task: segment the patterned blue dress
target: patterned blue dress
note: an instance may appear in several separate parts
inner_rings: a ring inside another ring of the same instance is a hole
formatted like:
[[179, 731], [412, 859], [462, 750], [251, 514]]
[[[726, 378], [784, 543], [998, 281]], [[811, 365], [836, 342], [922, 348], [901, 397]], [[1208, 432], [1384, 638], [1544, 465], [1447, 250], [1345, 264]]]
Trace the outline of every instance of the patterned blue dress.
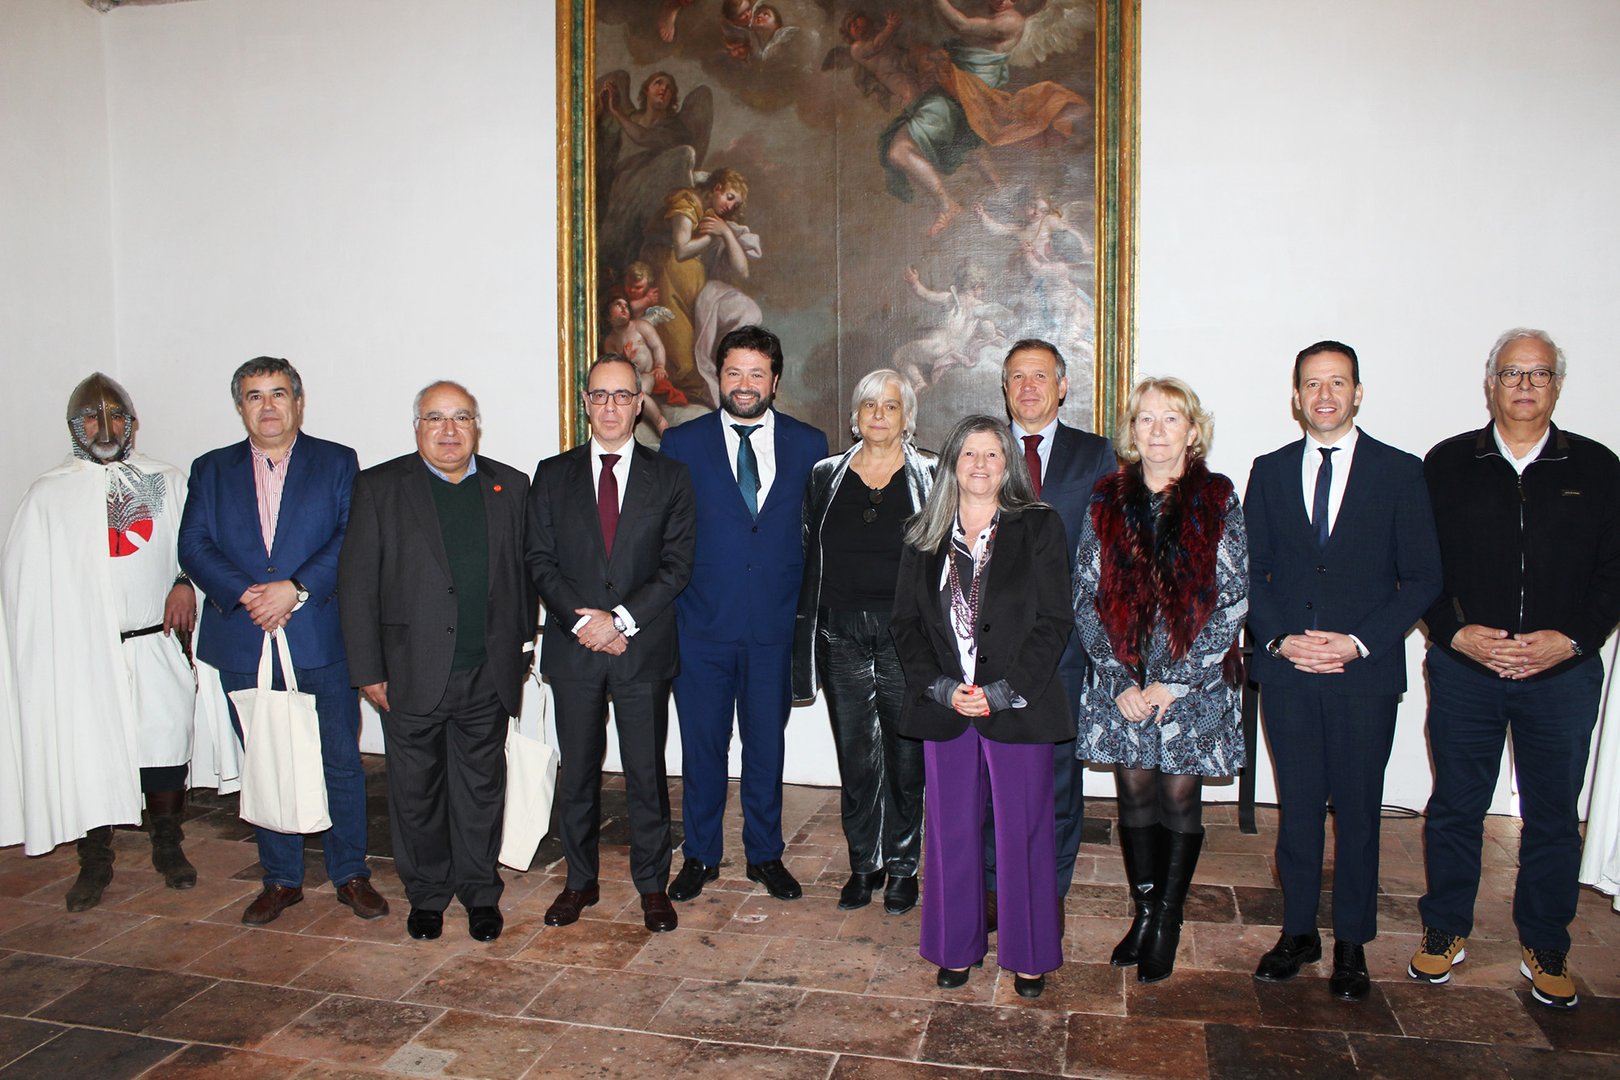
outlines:
[[[1102, 561], [1099, 538], [1087, 513], [1077, 548], [1074, 592], [1077, 632], [1092, 663], [1092, 676], [1081, 697], [1077, 756], [1083, 760], [1180, 775], [1230, 776], [1247, 764], [1240, 724], [1241, 688], [1226, 685], [1222, 672], [1223, 660], [1242, 628], [1248, 608], [1248, 562], [1245, 526], [1238, 498], [1233, 493], [1224, 509], [1224, 527], [1216, 558], [1216, 602], [1207, 623], [1199, 630], [1185, 658], [1170, 656], [1168, 632], [1162, 615], [1157, 616], [1146, 658], [1147, 682], [1163, 684], [1178, 698], [1160, 723], [1126, 721], [1115, 702], [1118, 695], [1137, 682], [1132, 672], [1118, 660], [1095, 605]], [[1154, 494], [1152, 507], [1157, 515], [1164, 495]]]

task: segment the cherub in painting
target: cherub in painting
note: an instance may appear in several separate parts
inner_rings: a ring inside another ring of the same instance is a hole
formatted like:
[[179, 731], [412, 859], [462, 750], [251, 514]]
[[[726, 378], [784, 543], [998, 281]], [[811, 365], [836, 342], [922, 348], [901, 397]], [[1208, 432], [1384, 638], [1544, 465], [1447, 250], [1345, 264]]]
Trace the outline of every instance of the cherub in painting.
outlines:
[[653, 312], [662, 314], [662, 318], [646, 319], [632, 317], [629, 301], [624, 296], [616, 296], [608, 301], [605, 314], [610, 328], [602, 343], [603, 354], [616, 353], [629, 359], [637, 369], [643, 400], [642, 417], [660, 437], [669, 425], [658, 403], [660, 397], [672, 405], [685, 405], [687, 399], [669, 383], [664, 349], [655, 328], [656, 321], [666, 321], [671, 315], [667, 309], [654, 307]]
[[974, 368], [987, 354], [1004, 348], [1008, 340], [998, 324], [1011, 318], [1012, 314], [1005, 306], [985, 299], [991, 282], [988, 273], [977, 263], [965, 262], [958, 268], [953, 286], [947, 291], [932, 290], [924, 284], [915, 266], [908, 266], [902, 277], [920, 299], [946, 309], [944, 318], [934, 331], [899, 347], [893, 355], [893, 365], [910, 380], [915, 390], [920, 391], [938, 383], [945, 373], [956, 367]]
[[846, 15], [840, 26], [840, 33], [846, 43], [844, 48], [831, 50], [823, 62], [823, 69], [848, 66], [852, 61], [856, 68], [856, 83], [864, 95], [880, 97], [884, 106], [905, 109], [920, 96], [926, 87], [909, 55], [896, 38], [903, 19], [897, 12], [887, 12], [879, 25], [867, 11], [855, 10]]
[[930, 237], [944, 231], [963, 210], [959, 202], [948, 193], [942, 177], [952, 174], [981, 146], [1008, 146], [1035, 139], [1067, 139], [1085, 131], [1091, 107], [1079, 94], [1055, 82], [1039, 82], [1015, 92], [1006, 91], [1012, 65], [1037, 62], [1048, 54], [1072, 49], [1094, 13], [1085, 0], [1054, 0], [1036, 33], [1031, 33], [1033, 17], [1049, 7], [1043, 0], [978, 0], [980, 14], [968, 15], [956, 5], [962, 0], [931, 0], [934, 8], [956, 38], [928, 55], [924, 72], [938, 83], [921, 96], [885, 129], [880, 144], [891, 193], [908, 202], [918, 188], [933, 198], [940, 210], [929, 230]]

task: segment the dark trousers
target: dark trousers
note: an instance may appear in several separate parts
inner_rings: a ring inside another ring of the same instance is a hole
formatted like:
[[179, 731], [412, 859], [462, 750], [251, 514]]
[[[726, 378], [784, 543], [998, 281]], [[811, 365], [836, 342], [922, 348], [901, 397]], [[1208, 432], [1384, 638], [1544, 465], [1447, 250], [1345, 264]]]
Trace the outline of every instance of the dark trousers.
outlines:
[[684, 635], [681, 641], [681, 672], [672, 683], [682, 741], [684, 855], [716, 867], [723, 857], [723, 818], [727, 794], [730, 739], [734, 714], [742, 746], [741, 799], [745, 856], [750, 864], [779, 859], [784, 849], [781, 826], [782, 786], [786, 726], [791, 706], [791, 643], [715, 642]]
[[1321, 685], [1303, 689], [1266, 685], [1261, 700], [1266, 734], [1277, 781], [1280, 816], [1276, 858], [1284, 895], [1283, 933], [1302, 936], [1316, 931], [1323, 862], [1327, 804], [1334, 808], [1333, 932], [1337, 941], [1362, 945], [1376, 937], [1380, 826], [1384, 778], [1396, 727], [1398, 695], [1348, 696], [1335, 693], [1331, 675], [1324, 675]]
[[819, 612], [817, 660], [828, 706], [841, 780], [841, 816], [852, 872], [869, 873], [884, 870], [894, 877], [912, 877], [918, 873], [922, 826], [924, 781], [923, 742], [897, 734], [906, 680], [889, 633], [888, 613], [823, 609]]
[[1430, 648], [1425, 663], [1429, 680], [1428, 733], [1436, 780], [1426, 813], [1425, 840], [1428, 891], [1419, 904], [1423, 924], [1452, 935], [1469, 936], [1480, 875], [1483, 819], [1498, 776], [1506, 734], [1511, 727], [1523, 822], [1513, 912], [1522, 946], [1567, 951], [1570, 944], [1568, 928], [1576, 913], [1581, 842], [1577, 809], [1602, 687], [1603, 665], [1595, 658], [1552, 678], [1524, 683], [1481, 674], [1437, 648]]
[[671, 821], [665, 755], [668, 721], [669, 682], [617, 682], [605, 676], [597, 680], [549, 677], [556, 706], [556, 727], [562, 763], [558, 787], [560, 837], [568, 868], [567, 887], [581, 890], [596, 882], [599, 871], [599, 853], [601, 769], [606, 747], [606, 702], [611, 694], [625, 781], [631, 839], [630, 872], [639, 893], [663, 892], [667, 887], [671, 858]]
[[925, 741], [926, 783], [925, 878], [919, 955], [940, 967], [964, 968], [984, 958], [987, 948], [981, 837], [987, 804], [994, 807], [996, 836], [1001, 857], [997, 865], [998, 903], [997, 960], [1001, 967], [1032, 975], [1054, 970], [1062, 964], [1061, 906], [1053, 878], [1053, 815], [1050, 786], [1052, 744], [1011, 744], [987, 740], [971, 727], [953, 740]]
[[[1086, 769], [1085, 763], [1076, 756], [1076, 739], [1054, 744], [1053, 779], [1056, 887], [1059, 897], [1066, 897], [1071, 885], [1074, 867], [1082, 838], [1084, 813], [1083, 780]], [[1060, 670], [1071, 715], [1078, 719], [1081, 693], [1086, 677], [1084, 667], [1068, 667], [1066, 662]], [[996, 853], [993, 808], [991, 808], [984, 830], [985, 887], [995, 891]]]
[[412, 907], [442, 912], [453, 895], [466, 906], [496, 906], [505, 886], [496, 869], [501, 840], [506, 787], [505, 741], [510, 721], [484, 665], [474, 669], [451, 672], [443, 700], [428, 714], [410, 714], [397, 709], [383, 715], [392, 838], [397, 870]]
[[[321, 835], [326, 871], [333, 884], [343, 885], [355, 878], [371, 876], [365, 862], [367, 830], [365, 782], [358, 745], [360, 716], [357, 691], [350, 685], [346, 661], [319, 668], [293, 668], [301, 691], [315, 696], [331, 827]], [[264, 883], [300, 888], [304, 880], [304, 836], [254, 827]], [[227, 692], [257, 686], [257, 673], [238, 673], [219, 671], [222, 688]], [[273, 663], [273, 689], [285, 689], [279, 662]], [[233, 701], [229, 713], [239, 741], [243, 734]]]

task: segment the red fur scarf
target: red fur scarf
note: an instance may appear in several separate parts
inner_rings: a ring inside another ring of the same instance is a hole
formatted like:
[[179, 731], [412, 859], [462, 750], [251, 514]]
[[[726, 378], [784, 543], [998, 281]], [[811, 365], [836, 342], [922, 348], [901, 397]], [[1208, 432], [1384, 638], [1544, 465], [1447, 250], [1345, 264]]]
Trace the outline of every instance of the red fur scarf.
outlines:
[[1167, 488], [1156, 530], [1152, 518], [1151, 493], [1144, 483], [1140, 464], [1129, 465], [1101, 481], [1089, 510], [1101, 547], [1097, 610], [1118, 660], [1144, 680], [1144, 659], [1157, 616], [1162, 614], [1167, 625], [1171, 655], [1183, 658], [1215, 608], [1216, 597], [1216, 560], [1224, 528], [1224, 510], [1234, 488], [1228, 477], [1210, 473], [1200, 456], [1189, 459], [1182, 477]]

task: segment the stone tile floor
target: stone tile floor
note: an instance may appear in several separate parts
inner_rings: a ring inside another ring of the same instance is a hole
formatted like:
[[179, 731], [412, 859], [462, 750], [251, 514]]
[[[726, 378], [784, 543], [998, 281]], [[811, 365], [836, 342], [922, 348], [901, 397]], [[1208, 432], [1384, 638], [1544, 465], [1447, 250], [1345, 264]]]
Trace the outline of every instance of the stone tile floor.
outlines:
[[[395, 907], [386, 919], [363, 923], [335, 902], [313, 849], [306, 900], [266, 929], [243, 928], [239, 912], [259, 886], [254, 847], [230, 800], [196, 793], [186, 846], [202, 877], [195, 890], [168, 892], [150, 867], [144, 833], [118, 831], [116, 876], [100, 908], [70, 916], [60, 901], [76, 870], [72, 844], [40, 859], [0, 850], [0, 1079], [479, 1077], [681, 1077], [866, 1080], [1025, 1076], [1223, 1078], [1313, 1077], [1620, 1077], [1620, 919], [1602, 896], [1583, 890], [1571, 959], [1584, 1002], [1571, 1014], [1537, 1006], [1526, 992], [1509, 914], [1518, 822], [1491, 818], [1476, 932], [1450, 986], [1418, 986], [1404, 974], [1418, 931], [1415, 903], [1422, 886], [1420, 819], [1389, 818], [1383, 831], [1383, 935], [1368, 949], [1376, 986], [1368, 1002], [1349, 1006], [1328, 998], [1323, 964], [1288, 986], [1257, 985], [1249, 974], [1277, 935], [1281, 908], [1271, 864], [1275, 812], [1260, 810], [1260, 835], [1241, 834], [1231, 805], [1207, 808], [1208, 837], [1175, 977], [1147, 988], [1105, 962], [1127, 919], [1118, 852], [1109, 844], [1112, 804], [1097, 799], [1068, 905], [1066, 963], [1038, 1001], [1022, 1001], [992, 962], [959, 991], [938, 991], [933, 969], [915, 954], [920, 914], [886, 917], [879, 904], [849, 914], [835, 910], [835, 896], [847, 873], [834, 790], [791, 787], [784, 796], [789, 865], [806, 885], [802, 901], [777, 903], [745, 879], [735, 854], [699, 900], [679, 907], [679, 931], [648, 936], [628, 877], [622, 790], [613, 778], [605, 795], [602, 901], [572, 928], [544, 928], [541, 915], [563, 882], [555, 840], [546, 840], [529, 874], [506, 873], [506, 933], [490, 946], [471, 942], [456, 908], [439, 942], [410, 942], [403, 927], [407, 907], [389, 861], [381, 758], [371, 758], [373, 879]], [[729, 850], [740, 851], [734, 790]]]

